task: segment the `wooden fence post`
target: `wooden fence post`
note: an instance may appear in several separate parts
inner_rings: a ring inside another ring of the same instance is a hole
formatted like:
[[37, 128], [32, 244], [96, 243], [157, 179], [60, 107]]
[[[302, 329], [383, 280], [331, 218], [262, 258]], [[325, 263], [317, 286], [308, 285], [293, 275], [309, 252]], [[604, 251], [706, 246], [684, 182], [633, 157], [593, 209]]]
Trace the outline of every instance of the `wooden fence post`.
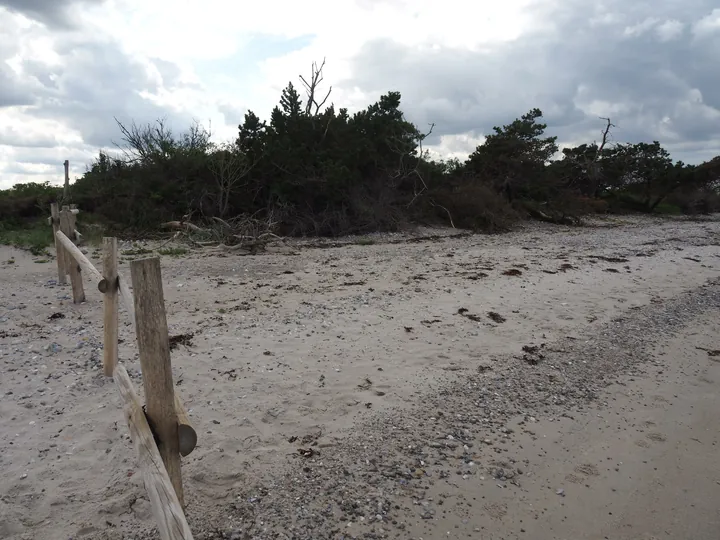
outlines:
[[64, 164], [64, 201], [68, 203], [69, 197], [69, 161], [65, 159]]
[[[60, 229], [68, 238], [72, 240], [73, 238], [72, 234], [69, 234], [67, 230], [63, 228], [62, 223], [62, 217], [63, 213], [70, 210], [69, 205], [62, 205], [60, 213]], [[69, 275], [71, 265], [73, 258], [69, 251], [66, 250], [64, 259], [65, 265], [65, 274]]]
[[117, 239], [113, 237], [103, 237], [103, 278], [109, 286], [103, 295], [104, 315], [103, 367], [105, 376], [112, 377], [118, 358], [118, 282], [117, 259]]
[[178, 425], [172, 376], [168, 331], [159, 257], [131, 261], [131, 279], [133, 287], [136, 323], [136, 329], [148, 420], [158, 441], [158, 449], [180, 503], [184, 507], [184, 499], [180, 463]]
[[65, 251], [62, 245], [57, 238], [56, 234], [60, 227], [60, 217], [58, 203], [51, 203], [51, 222], [56, 251], [56, 260], [58, 268], [58, 285], [67, 285], [66, 273]]
[[71, 236], [68, 237], [76, 244], [79, 240], [77, 233], [77, 205], [71, 203], [70, 208]]
[[[73, 302], [77, 304], [85, 301], [85, 297], [80, 270], [80, 265], [68, 252], [66, 257], [65, 257], [73, 291]], [[74, 233], [74, 229], [72, 225], [71, 213], [68, 207], [63, 207], [63, 211], [60, 214], [60, 229], [68, 238], [72, 238]]]

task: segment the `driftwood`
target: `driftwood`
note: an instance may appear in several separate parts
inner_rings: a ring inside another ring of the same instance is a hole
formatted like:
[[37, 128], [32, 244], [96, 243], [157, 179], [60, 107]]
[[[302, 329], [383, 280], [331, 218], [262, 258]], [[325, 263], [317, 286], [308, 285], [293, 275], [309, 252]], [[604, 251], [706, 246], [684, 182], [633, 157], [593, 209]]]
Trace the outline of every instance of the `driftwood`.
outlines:
[[[271, 216], [264, 220], [260, 220], [250, 216], [242, 216], [229, 220], [213, 216], [206, 227], [202, 227], [184, 220], [166, 222], [160, 226], [165, 229], [174, 229], [178, 231], [173, 236], [162, 243], [160, 247], [183, 236], [185, 240], [200, 248], [209, 248], [223, 252], [231, 251], [240, 255], [255, 254], [265, 250], [268, 243], [275, 241], [283, 242], [282, 238], [272, 232], [276, 225]], [[190, 233], [198, 233], [208, 238], [214, 238], [214, 240], [197, 240], [190, 237]]]
[[531, 206], [526, 205], [526, 209], [530, 216], [540, 221], [557, 224], [570, 225], [577, 225], [580, 223], [580, 219], [574, 216], [564, 214], [558, 215], [551, 215]]
[[182, 230], [184, 229], [189, 230], [195, 232], [200, 232], [205, 233], [210, 232], [207, 230], [200, 227], [189, 222], [183, 221], [172, 221], [161, 224], [161, 228], [168, 229], [178, 229]]

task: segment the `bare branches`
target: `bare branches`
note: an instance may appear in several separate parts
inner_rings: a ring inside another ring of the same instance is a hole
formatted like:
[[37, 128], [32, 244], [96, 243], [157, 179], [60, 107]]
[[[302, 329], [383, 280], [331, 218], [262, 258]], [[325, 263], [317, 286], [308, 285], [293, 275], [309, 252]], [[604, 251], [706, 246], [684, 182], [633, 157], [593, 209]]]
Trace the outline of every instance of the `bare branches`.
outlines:
[[215, 217], [213, 227], [214, 235], [219, 242], [218, 249], [236, 251], [241, 250], [246, 254], [252, 254], [265, 251], [267, 243], [282, 239], [274, 233], [278, 224], [274, 211], [269, 211], [264, 219], [259, 219], [252, 215], [239, 216], [230, 220], [225, 220]]
[[146, 162], [158, 158], [168, 159], [176, 145], [171, 131], [165, 124], [165, 119], [158, 119], [155, 125], [148, 124], [144, 126], [138, 126], [134, 121], [127, 127], [116, 118], [114, 118], [121, 132], [124, 146], [116, 145], [123, 153], [129, 162], [140, 161]]
[[[566, 154], [566, 157], [572, 161], [580, 170], [582, 175], [586, 178], [590, 194], [597, 196], [601, 190], [603, 174], [601, 161], [603, 156], [604, 151], [611, 138], [611, 129], [615, 127], [610, 118], [602, 117], [598, 117], [606, 122], [606, 124], [603, 129], [601, 143], [594, 142], [590, 148], [594, 148], [593, 154], [589, 156], [589, 152], [577, 155]], [[573, 185], [577, 180], [573, 177], [569, 182], [568, 187]]]
[[219, 249], [225, 251], [232, 251], [242, 255], [249, 254], [255, 254], [266, 250], [267, 244], [276, 241], [284, 241], [275, 232], [279, 221], [274, 211], [269, 210], [264, 218], [259, 218], [254, 215], [243, 215], [230, 219], [223, 219], [215, 216], [208, 220], [202, 222], [200, 226], [185, 220], [191, 216], [184, 216], [182, 221], [173, 221], [161, 224], [163, 229], [176, 229], [172, 237], [160, 246], [165, 246], [168, 242], [177, 240], [181, 238], [197, 247]]
[[165, 161], [173, 157], [177, 151], [197, 151], [206, 152], [210, 147], [210, 132], [206, 130], [196, 121], [180, 139], [175, 138], [165, 119], [158, 119], [155, 124], [137, 125], [134, 121], [128, 126], [114, 118], [120, 130], [123, 144], [114, 143], [117, 148], [122, 151], [126, 162], [130, 163], [139, 162], [147, 163]]
[[241, 182], [246, 178], [252, 167], [248, 162], [245, 155], [241, 153], [236, 149], [229, 146], [224, 146], [219, 148], [210, 155], [209, 164], [209, 168], [215, 180], [217, 188], [216, 200], [218, 212], [221, 218], [227, 214], [231, 197], [238, 188], [247, 186], [248, 182]]
[[611, 118], [602, 117], [598, 117], [601, 119], [606, 121], [607, 123], [602, 133], [602, 141], [596, 153], [596, 156], [594, 162], [598, 160], [600, 155], [605, 147], [610, 133], [610, 129], [617, 126], [611, 123]]
[[[423, 150], [422, 143], [433, 131], [435, 124], [431, 123], [427, 133], [421, 134], [417, 137], [418, 151], [414, 167], [410, 169], [406, 169], [404, 165], [404, 160], [407, 155], [407, 152], [400, 152], [400, 165], [397, 173], [394, 177], [400, 176], [403, 178], [413, 177], [415, 182], [413, 199], [408, 203], [407, 207], [410, 207], [418, 197], [429, 189], [421, 173], [419, 168], [425, 157], [425, 153]], [[422, 186], [418, 192], [418, 180]]]
[[[322, 73], [325, 63], [325, 58], [322, 63], [318, 68], [316, 61], [312, 63], [310, 82], [308, 82], [301, 74], [300, 77], [301, 81], [305, 87], [307, 96], [307, 100], [305, 108], [305, 113], [309, 116], [316, 116], [329, 97], [332, 91], [332, 85], [322, 101], [318, 102], [316, 98], [316, 93], [320, 84], [324, 79]], [[315, 109], [313, 112], [313, 106]]]

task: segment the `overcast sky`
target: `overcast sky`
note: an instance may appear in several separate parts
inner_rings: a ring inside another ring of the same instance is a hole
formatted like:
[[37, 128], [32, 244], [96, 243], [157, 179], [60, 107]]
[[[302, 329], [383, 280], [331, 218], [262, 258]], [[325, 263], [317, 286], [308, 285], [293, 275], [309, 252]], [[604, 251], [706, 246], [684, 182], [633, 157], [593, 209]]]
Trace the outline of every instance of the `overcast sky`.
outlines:
[[390, 90], [400, 90], [407, 117], [421, 128], [436, 124], [431, 150], [446, 156], [466, 157], [495, 125], [507, 123], [535, 106], [543, 110], [551, 132], [565, 145], [598, 139], [602, 115], [613, 118], [615, 141], [660, 140], [676, 159], [696, 163], [720, 154], [720, 9], [716, 0], [505, 0], [501, 2], [456, 0], [328, 0], [233, 2], [221, 0], [0, 0], [0, 189], [23, 181], [62, 181], [62, 161], [70, 159], [72, 176], [80, 175], [102, 147], [109, 148], [120, 138], [113, 118], [144, 123], [165, 117], [176, 133], [184, 130], [194, 119], [211, 128], [216, 140], [232, 140], [247, 108], [266, 119], [288, 80], [298, 83], [299, 74], [308, 75], [312, 61], [326, 57], [325, 80], [334, 87], [330, 102], [356, 111]]

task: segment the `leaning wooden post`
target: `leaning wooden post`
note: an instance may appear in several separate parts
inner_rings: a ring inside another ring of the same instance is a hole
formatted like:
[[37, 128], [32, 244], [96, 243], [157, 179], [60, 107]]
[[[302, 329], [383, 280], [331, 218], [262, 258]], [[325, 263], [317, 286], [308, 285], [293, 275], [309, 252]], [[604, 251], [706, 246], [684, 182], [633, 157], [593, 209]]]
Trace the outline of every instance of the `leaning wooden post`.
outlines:
[[131, 380], [122, 364], [118, 364], [113, 375], [123, 400], [123, 408], [130, 432], [132, 441], [138, 454], [140, 468], [142, 472], [145, 486], [161, 540], [192, 540], [193, 536], [188, 525], [180, 502], [160, 455], [139, 398], [135, 392]]
[[[66, 260], [67, 266], [70, 277], [73, 293], [73, 302], [77, 304], [85, 301], [85, 297], [80, 270], [80, 265], [69, 252], [66, 252]], [[60, 226], [61, 230], [68, 238], [72, 238], [73, 234], [73, 229], [70, 210], [63, 206], [64, 210], [60, 214]]]
[[62, 245], [57, 238], [56, 234], [60, 227], [60, 217], [58, 203], [51, 203], [51, 223], [53, 231], [53, 237], [55, 242], [57, 266], [58, 268], [58, 285], [67, 285], [66, 273], [65, 251]]
[[118, 355], [118, 282], [117, 259], [117, 239], [113, 237], [103, 237], [103, 278], [109, 286], [104, 294], [104, 327], [103, 360], [104, 372], [105, 376], [111, 377], [117, 363]]
[[151, 258], [131, 261], [131, 279], [133, 287], [137, 337], [144, 387], [148, 420], [158, 440], [158, 448], [180, 503], [184, 506], [179, 450], [178, 421], [175, 405], [168, 332], [159, 258]]

